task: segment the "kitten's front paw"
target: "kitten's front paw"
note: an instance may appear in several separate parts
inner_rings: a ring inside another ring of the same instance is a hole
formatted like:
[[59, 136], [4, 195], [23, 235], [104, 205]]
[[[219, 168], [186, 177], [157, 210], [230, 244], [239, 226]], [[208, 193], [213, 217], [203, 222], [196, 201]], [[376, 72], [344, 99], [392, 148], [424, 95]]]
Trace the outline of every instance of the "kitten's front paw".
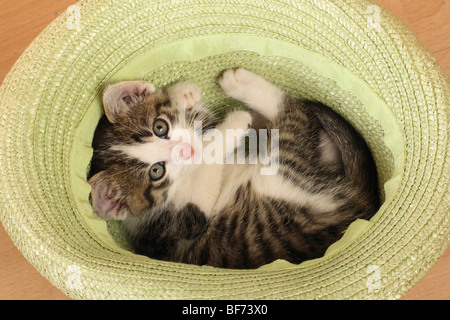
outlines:
[[180, 82], [176, 84], [168, 89], [170, 99], [178, 109], [183, 111], [192, 109], [196, 105], [200, 102], [201, 98], [201, 89], [194, 83], [190, 81], [186, 81], [184, 82]]
[[238, 100], [242, 101], [249, 92], [248, 91], [253, 89], [253, 88], [261, 77], [258, 75], [244, 68], [241, 67], [236, 69], [230, 69], [224, 72], [223, 76], [219, 81], [219, 83], [226, 94]]
[[[235, 111], [228, 114], [225, 119], [222, 125], [225, 129], [226, 135], [226, 142], [224, 146], [225, 150], [224, 151], [226, 155], [232, 154], [235, 149], [240, 146], [244, 143], [244, 138], [248, 132], [251, 127], [252, 121], [252, 117], [250, 113], [246, 111]], [[232, 139], [229, 139], [229, 134], [231, 134]], [[236, 141], [237, 144], [235, 144], [235, 137]], [[231, 132], [228, 131], [231, 129]]]
[[241, 129], [245, 132], [249, 129], [251, 128], [253, 118], [252, 117], [250, 113], [246, 111], [235, 111], [230, 113], [226, 116], [224, 126], [228, 129], [235, 129], [233, 130]]

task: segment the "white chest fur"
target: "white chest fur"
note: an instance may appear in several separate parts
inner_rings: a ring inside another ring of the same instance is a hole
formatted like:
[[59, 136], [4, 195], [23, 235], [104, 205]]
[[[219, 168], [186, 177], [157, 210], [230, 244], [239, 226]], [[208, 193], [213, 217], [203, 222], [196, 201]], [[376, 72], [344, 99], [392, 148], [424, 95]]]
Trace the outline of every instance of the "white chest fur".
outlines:
[[250, 182], [252, 186], [253, 191], [262, 196], [287, 201], [311, 209], [316, 212], [329, 212], [337, 209], [338, 203], [328, 194], [314, 194], [302, 189], [278, 175], [260, 175], [260, 166], [254, 165], [216, 165], [209, 166], [208, 170], [201, 169], [202, 174], [197, 174], [190, 179], [189, 182], [185, 182], [174, 188], [171, 197], [175, 202], [181, 205], [191, 201], [204, 211], [207, 216], [211, 216], [218, 213], [231, 203], [233, 203], [236, 192], [241, 186]]

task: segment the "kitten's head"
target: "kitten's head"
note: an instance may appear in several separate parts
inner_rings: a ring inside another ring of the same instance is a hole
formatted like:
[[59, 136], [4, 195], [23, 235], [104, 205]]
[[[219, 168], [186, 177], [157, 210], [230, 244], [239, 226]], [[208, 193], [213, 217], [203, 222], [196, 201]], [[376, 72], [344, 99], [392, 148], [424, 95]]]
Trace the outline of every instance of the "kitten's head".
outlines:
[[97, 172], [88, 180], [92, 187], [91, 196], [92, 207], [98, 216], [105, 219], [123, 220], [128, 217], [140, 215], [165, 201], [167, 197], [169, 188], [172, 184], [188, 165], [179, 163], [193, 156], [194, 151], [190, 143], [182, 142], [174, 136], [175, 129], [179, 129], [181, 123], [187, 123], [179, 119], [186, 116], [172, 104], [167, 94], [163, 91], [146, 82], [140, 81], [129, 81], [110, 86], [106, 90], [103, 97], [103, 103], [107, 120], [98, 127], [94, 141], [94, 154], [92, 162]]

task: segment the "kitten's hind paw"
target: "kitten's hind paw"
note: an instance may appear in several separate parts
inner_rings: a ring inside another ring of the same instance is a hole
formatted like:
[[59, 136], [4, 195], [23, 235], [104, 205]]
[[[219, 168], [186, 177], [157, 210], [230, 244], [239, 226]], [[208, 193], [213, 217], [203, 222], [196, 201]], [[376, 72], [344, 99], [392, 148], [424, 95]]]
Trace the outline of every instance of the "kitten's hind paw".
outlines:
[[248, 105], [252, 109], [260, 113], [268, 119], [274, 119], [277, 115], [284, 96], [284, 92], [276, 86], [259, 75], [252, 72], [241, 67], [236, 69], [230, 69], [224, 72], [221, 79], [219, 79], [219, 84], [227, 95]]
[[253, 86], [257, 84], [258, 80], [262, 77], [246, 69], [241, 67], [236, 69], [230, 69], [224, 72], [219, 82], [219, 83], [226, 94], [238, 100], [242, 101], [245, 97], [246, 93], [248, 93], [248, 90], [251, 90]]

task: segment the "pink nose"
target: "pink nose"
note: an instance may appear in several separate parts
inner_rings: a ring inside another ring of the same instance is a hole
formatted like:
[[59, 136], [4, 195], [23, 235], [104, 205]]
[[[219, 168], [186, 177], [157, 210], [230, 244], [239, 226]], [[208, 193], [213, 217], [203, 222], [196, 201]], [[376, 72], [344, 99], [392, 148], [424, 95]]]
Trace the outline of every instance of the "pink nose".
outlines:
[[194, 153], [194, 150], [190, 144], [186, 143], [182, 143], [181, 146], [179, 156], [186, 160], [192, 157]]

